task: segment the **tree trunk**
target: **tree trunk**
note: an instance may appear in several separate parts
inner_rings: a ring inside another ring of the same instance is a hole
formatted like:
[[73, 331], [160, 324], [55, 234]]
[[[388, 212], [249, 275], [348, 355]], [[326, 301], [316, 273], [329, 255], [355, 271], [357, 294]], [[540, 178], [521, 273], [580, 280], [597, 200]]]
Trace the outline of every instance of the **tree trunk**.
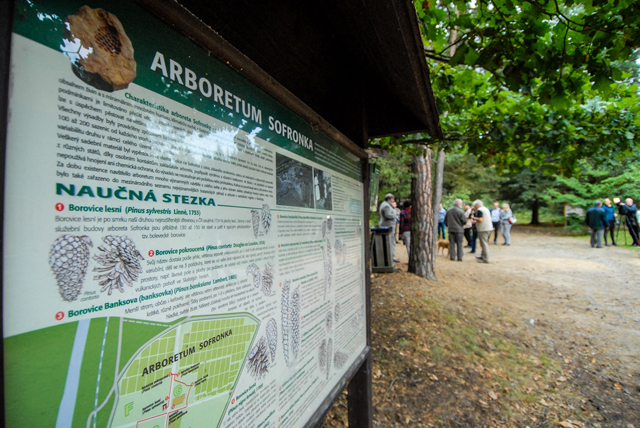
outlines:
[[539, 217], [539, 211], [540, 205], [539, 203], [536, 199], [531, 207], [532, 213], [531, 221], [530, 225], [538, 225], [540, 224]]
[[437, 280], [434, 271], [435, 248], [432, 244], [435, 229], [432, 227], [434, 210], [433, 205], [431, 178], [431, 152], [430, 148], [425, 148], [422, 156], [412, 156], [412, 172], [414, 176], [412, 179], [411, 246], [409, 264], [409, 272], [430, 280]]
[[[445, 153], [442, 148], [438, 153], [436, 165], [435, 195], [433, 199], [433, 213], [434, 211], [432, 222], [433, 233], [432, 244], [434, 253], [437, 255], [437, 236], [439, 212], [443, 189], [443, 177], [444, 171]], [[435, 269], [436, 257], [433, 257], [433, 266]]]

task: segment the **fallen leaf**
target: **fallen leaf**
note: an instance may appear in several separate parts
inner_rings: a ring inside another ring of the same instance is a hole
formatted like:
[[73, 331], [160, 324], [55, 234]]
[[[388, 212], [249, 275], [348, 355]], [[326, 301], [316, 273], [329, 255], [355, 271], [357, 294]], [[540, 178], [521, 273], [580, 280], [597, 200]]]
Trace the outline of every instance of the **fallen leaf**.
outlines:
[[534, 375], [533, 378], [534, 381], [537, 381], [541, 379], [541, 376], [537, 375]]
[[549, 406], [549, 402], [548, 404], [544, 399], [543, 397], [540, 401], [540, 404], [544, 406], [548, 406], [547, 407]]
[[592, 358], [591, 362], [594, 363], [596, 363], [597, 359], [596, 361], [596, 358]]
[[434, 374], [429, 374], [430, 379], [434, 380], [432, 381], [437, 381], [439, 380], [437, 376]]
[[564, 382], [568, 380], [567, 379], [565, 376], [561, 376], [557, 379], [559, 383], [560, 382]]
[[620, 390], [624, 389], [622, 388], [624, 387], [620, 384], [616, 382], [615, 384], [614, 382], [614, 388]]
[[489, 394], [489, 396], [492, 400], [496, 400], [498, 399], [498, 395], [493, 391], [489, 391], [488, 396]]
[[482, 400], [479, 400], [479, 403], [484, 407], [488, 407], [488, 403]]
[[582, 423], [580, 422], [569, 420], [565, 420], [567, 421], [558, 422], [557, 425], [566, 428], [579, 428], [583, 427]]
[[405, 418], [405, 424], [409, 424], [412, 420], [411, 417], [407, 416]]
[[568, 357], [564, 359], [564, 361], [566, 364], [570, 364], [572, 362], [571, 359], [569, 359]]

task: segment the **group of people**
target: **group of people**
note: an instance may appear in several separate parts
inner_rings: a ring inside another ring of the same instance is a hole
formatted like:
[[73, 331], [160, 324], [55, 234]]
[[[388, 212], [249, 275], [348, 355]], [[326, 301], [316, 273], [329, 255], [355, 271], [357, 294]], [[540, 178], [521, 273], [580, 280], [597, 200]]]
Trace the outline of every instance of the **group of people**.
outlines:
[[[476, 200], [471, 204], [463, 203], [462, 199], [455, 199], [453, 208], [446, 210], [440, 205], [440, 216], [443, 224], [438, 226], [438, 238], [442, 230], [442, 238], [446, 239], [446, 228], [449, 232], [449, 256], [452, 261], [462, 261], [465, 247], [471, 249], [469, 253], [476, 253], [476, 243], [479, 238], [482, 253], [476, 256], [477, 261], [481, 263], [489, 263], [489, 243], [493, 231], [493, 244], [497, 245], [498, 229], [502, 235], [505, 242], [501, 245], [509, 246], [511, 242], [511, 227], [516, 221], [509, 204], [504, 203], [501, 209], [499, 203], [495, 202], [492, 209], [488, 209], [481, 200]], [[467, 240], [467, 245], [463, 247], [463, 237]]]
[[[452, 208], [446, 211], [440, 203], [438, 226], [438, 238], [446, 239], [446, 231], [449, 230], [449, 255], [451, 260], [463, 261], [464, 248], [470, 248], [470, 253], [476, 253], [476, 241], [480, 239], [481, 253], [475, 257], [479, 263], [489, 263], [489, 242], [493, 231], [493, 242], [497, 245], [498, 229], [504, 238], [503, 244], [507, 246], [511, 244], [510, 230], [512, 225], [516, 220], [508, 204], [503, 204], [501, 209], [498, 202], [494, 203], [493, 209], [486, 208], [481, 200], [477, 200], [470, 204], [463, 204], [462, 199], [456, 199]], [[393, 194], [388, 193], [379, 210], [380, 220], [379, 225], [383, 227], [390, 227], [395, 228], [397, 223], [399, 238], [404, 242], [409, 256], [411, 240], [411, 202], [407, 201], [403, 203], [403, 210], [399, 210]], [[396, 240], [394, 235], [392, 240], [391, 251], [394, 262], [399, 262], [395, 254], [395, 248]], [[467, 239], [467, 245], [463, 247], [463, 237]]]
[[[594, 206], [587, 210], [585, 221], [591, 232], [591, 238], [590, 242], [592, 248], [603, 248], [602, 243], [604, 237], [605, 246], [610, 246], [607, 239], [607, 232], [609, 233], [612, 245], [616, 246], [614, 234], [615, 227], [619, 216], [624, 219], [625, 224], [631, 237], [632, 245], [638, 248], [640, 232], [639, 228], [640, 218], [640, 213], [632, 198], [627, 198], [623, 203], [619, 198], [614, 198], [613, 205], [610, 198], [604, 198], [604, 203], [599, 200], [595, 201]], [[618, 211], [616, 214], [616, 207]]]

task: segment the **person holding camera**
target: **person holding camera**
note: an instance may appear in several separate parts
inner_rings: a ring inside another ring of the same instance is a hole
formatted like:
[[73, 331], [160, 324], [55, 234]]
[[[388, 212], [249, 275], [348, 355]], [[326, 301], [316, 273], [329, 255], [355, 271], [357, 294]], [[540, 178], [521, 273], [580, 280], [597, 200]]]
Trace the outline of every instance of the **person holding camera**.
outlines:
[[639, 226], [638, 225], [637, 212], [638, 210], [632, 198], [626, 198], [625, 202], [620, 202], [618, 206], [620, 215], [625, 217], [627, 226], [633, 242], [632, 247], [638, 247]]

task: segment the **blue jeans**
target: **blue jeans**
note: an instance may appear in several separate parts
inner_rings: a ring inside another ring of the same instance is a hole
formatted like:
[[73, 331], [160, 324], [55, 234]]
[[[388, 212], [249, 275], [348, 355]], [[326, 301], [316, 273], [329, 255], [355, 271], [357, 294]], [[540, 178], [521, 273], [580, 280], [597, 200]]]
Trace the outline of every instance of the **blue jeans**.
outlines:
[[471, 253], [475, 253], [476, 251], [476, 246], [478, 235], [478, 233], [476, 229], [474, 228], [472, 228], [471, 235]]
[[438, 225], [438, 239], [442, 233], [442, 239], [446, 239], [445, 224], [444, 222], [439, 222]]

